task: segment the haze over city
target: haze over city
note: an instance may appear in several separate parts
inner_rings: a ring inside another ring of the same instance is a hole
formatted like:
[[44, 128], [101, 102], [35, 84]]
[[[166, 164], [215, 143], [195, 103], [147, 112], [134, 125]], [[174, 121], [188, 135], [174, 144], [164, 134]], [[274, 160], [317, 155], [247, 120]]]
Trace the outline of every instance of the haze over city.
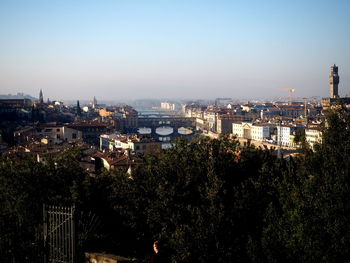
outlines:
[[25, 262], [30, 263], [131, 262], [137, 263], [276, 262], [349, 262], [350, 254], [350, 17], [350, 0], [69, 0], [0, 0], [0, 249], [1, 263]]
[[95, 96], [102, 100], [120, 100], [150, 98], [212, 98], [219, 97], [246, 98], [259, 98], [287, 96], [281, 88], [295, 88], [295, 96], [304, 97], [318, 96], [323, 97], [328, 95], [328, 79], [329, 67], [335, 63], [339, 66], [340, 83], [339, 90], [342, 96], [350, 92], [350, 32], [349, 1], [342, 0], [330, 1], [187, 1], [35, 1], [0, 1], [0, 94], [23, 92], [36, 96], [41, 88], [46, 97], [59, 100], [76, 99], [90, 99]]

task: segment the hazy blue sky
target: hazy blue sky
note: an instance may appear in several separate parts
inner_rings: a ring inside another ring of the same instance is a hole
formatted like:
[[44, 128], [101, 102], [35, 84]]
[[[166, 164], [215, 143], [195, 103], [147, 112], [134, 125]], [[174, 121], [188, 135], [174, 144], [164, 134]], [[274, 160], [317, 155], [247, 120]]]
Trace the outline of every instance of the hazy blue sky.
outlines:
[[340, 95], [350, 92], [350, 0], [344, 0], [270, 0], [210, 0], [161, 0], [157, 1], [145, 0], [66, 0], [44, 0], [40, 1], [24, 0], [0, 0], [0, 94], [24, 92], [38, 97], [39, 90], [43, 89], [45, 99], [89, 99], [95, 95], [98, 99], [163, 98], [209, 98], [222, 97], [245, 98], [261, 98], [288, 95], [279, 88], [295, 88], [295, 96], [328, 96], [328, 78], [330, 66], [335, 63], [339, 66], [340, 82]]

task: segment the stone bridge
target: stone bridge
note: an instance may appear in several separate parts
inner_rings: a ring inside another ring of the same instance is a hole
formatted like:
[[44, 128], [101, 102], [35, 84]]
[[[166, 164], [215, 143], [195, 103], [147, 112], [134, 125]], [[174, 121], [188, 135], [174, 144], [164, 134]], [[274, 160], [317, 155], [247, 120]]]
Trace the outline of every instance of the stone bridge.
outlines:
[[[158, 138], [163, 137], [169, 137], [173, 138], [178, 137], [191, 137], [195, 134], [194, 133], [187, 135], [182, 134], [178, 133], [178, 129], [182, 127], [186, 128], [190, 128], [194, 131], [196, 127], [195, 118], [187, 117], [156, 117], [158, 118], [150, 117], [139, 117], [138, 120], [138, 124], [139, 128], [150, 128], [151, 130], [152, 137]], [[160, 135], [156, 133], [156, 129], [162, 127], [169, 127], [173, 128], [173, 133], [172, 133], [168, 135]]]

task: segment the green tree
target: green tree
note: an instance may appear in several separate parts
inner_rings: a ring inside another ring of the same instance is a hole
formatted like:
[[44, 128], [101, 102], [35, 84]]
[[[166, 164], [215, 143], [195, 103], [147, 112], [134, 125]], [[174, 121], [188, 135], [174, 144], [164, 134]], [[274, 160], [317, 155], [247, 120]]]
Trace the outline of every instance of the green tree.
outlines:
[[[144, 232], [144, 241], [148, 239], [149, 244], [156, 239], [166, 240], [172, 258], [177, 262], [202, 262], [213, 261], [217, 262], [240, 261], [246, 261], [255, 257], [259, 258], [261, 251], [260, 242], [265, 208], [277, 197], [273, 187], [274, 173], [283, 168], [272, 152], [252, 147], [241, 148], [237, 141], [224, 137], [217, 140], [210, 140], [206, 138], [200, 138], [190, 143], [183, 141], [178, 141], [176, 146], [164, 152], [158, 156], [150, 156], [145, 159], [145, 164], [134, 171], [132, 180], [125, 185], [133, 185], [120, 196], [121, 191], [118, 187], [114, 199], [119, 210], [129, 215], [125, 224], [135, 225], [134, 232]], [[128, 203], [115, 198], [126, 198]]]
[[[315, 152], [309, 151], [299, 157], [279, 185], [279, 204], [272, 209], [268, 219], [273, 226], [269, 225], [265, 228], [264, 242], [266, 248], [273, 246], [273, 250], [268, 250], [268, 258], [278, 260], [283, 256], [291, 261], [295, 260], [309, 262], [321, 261], [328, 262], [343, 262], [349, 260], [350, 254], [349, 248], [350, 242], [350, 228], [348, 223], [350, 215], [349, 169], [350, 145], [350, 121], [349, 114], [344, 107], [338, 106], [330, 111], [327, 116], [327, 125], [323, 132], [323, 139], [322, 144], [315, 146]], [[284, 255], [279, 255], [280, 251], [284, 251]]]

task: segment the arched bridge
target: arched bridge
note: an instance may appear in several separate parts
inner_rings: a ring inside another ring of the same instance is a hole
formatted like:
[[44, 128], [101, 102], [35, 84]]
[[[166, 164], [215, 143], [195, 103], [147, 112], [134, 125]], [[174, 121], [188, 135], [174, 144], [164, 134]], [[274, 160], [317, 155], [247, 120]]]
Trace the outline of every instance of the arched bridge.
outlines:
[[138, 124], [139, 128], [150, 128], [152, 136], [158, 138], [163, 136], [156, 133], [157, 128], [165, 127], [169, 127], [173, 128], [173, 131], [170, 135], [164, 135], [170, 137], [191, 136], [189, 135], [183, 135], [179, 133], [178, 134], [178, 129], [182, 127], [186, 128], [190, 128], [194, 130], [196, 125], [195, 120], [195, 118], [187, 117], [163, 117], [153, 118], [149, 117], [147, 118], [141, 117], [143, 118], [138, 118]]

